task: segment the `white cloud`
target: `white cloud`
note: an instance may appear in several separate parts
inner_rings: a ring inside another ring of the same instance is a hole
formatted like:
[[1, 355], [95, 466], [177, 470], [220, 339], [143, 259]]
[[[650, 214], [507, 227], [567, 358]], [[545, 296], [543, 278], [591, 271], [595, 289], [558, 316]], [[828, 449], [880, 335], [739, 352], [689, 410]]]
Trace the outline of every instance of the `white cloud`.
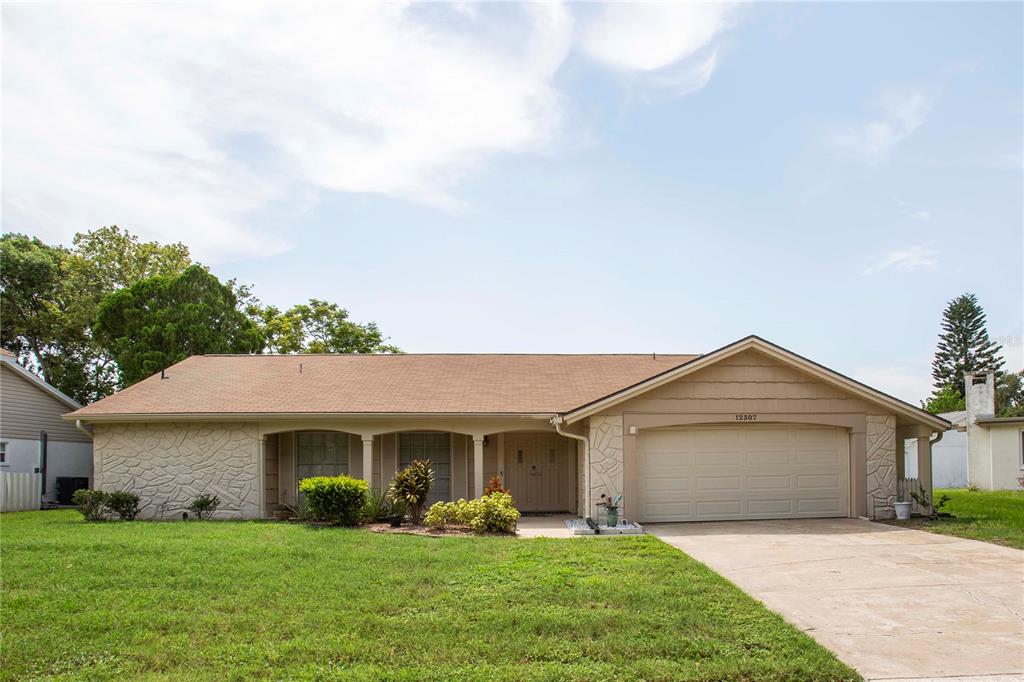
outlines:
[[920, 91], [912, 90], [902, 91], [892, 90], [883, 95], [878, 104], [878, 116], [867, 123], [849, 126], [834, 132], [830, 139], [830, 143], [842, 152], [871, 166], [879, 166], [888, 161], [894, 148], [922, 125], [930, 109], [931, 104], [929, 98]]
[[294, 208], [315, 201], [321, 191], [374, 193], [448, 209], [461, 206], [456, 190], [461, 179], [497, 155], [545, 150], [563, 127], [564, 99], [553, 79], [577, 40], [596, 61], [680, 94], [704, 87], [716, 66], [715, 37], [728, 26], [734, 11], [726, 5], [574, 6], [589, 21], [582, 34], [574, 34], [574, 18], [564, 5], [544, 3], [514, 6], [371, 3], [297, 4], [223, 3], [4, 5], [3, 10], [3, 227], [65, 242], [76, 231], [116, 223], [148, 238], [184, 240], [206, 261], [264, 255], [288, 248], [287, 235], [270, 234], [255, 224], [262, 210], [277, 202]]
[[550, 82], [571, 46], [571, 17], [558, 4], [525, 7], [516, 47], [500, 46], [490, 39], [498, 24], [475, 26], [480, 32], [444, 30], [430, 17], [414, 17], [415, 7], [378, 3], [279, 5], [166, 3], [162, 4], [4, 6], [4, 226], [64, 240], [74, 231], [116, 222], [148, 236], [187, 240], [204, 259], [256, 255], [285, 249], [285, 241], [247, 225], [249, 215], [272, 202], [315, 189], [379, 193], [434, 205], [457, 205], [449, 190], [461, 176], [490, 155], [540, 148], [561, 122], [561, 97]]
[[892, 250], [884, 254], [864, 271], [864, 275], [873, 275], [888, 270], [913, 271], [923, 269], [933, 269], [938, 263], [937, 253], [934, 249], [922, 246], [912, 246], [907, 248]]
[[648, 72], [665, 68], [692, 57], [709, 46], [719, 34], [730, 26], [735, 14], [736, 5], [719, 3], [676, 2], [672, 3], [614, 3], [603, 5], [590, 17], [581, 30], [581, 44], [585, 53], [594, 59], [620, 70]]
[[738, 6], [730, 3], [675, 2], [671, 3], [610, 3], [594, 9], [583, 23], [579, 40], [584, 53], [596, 61], [628, 75], [653, 88], [679, 96], [700, 90], [709, 82], [718, 61], [717, 38], [735, 22]]

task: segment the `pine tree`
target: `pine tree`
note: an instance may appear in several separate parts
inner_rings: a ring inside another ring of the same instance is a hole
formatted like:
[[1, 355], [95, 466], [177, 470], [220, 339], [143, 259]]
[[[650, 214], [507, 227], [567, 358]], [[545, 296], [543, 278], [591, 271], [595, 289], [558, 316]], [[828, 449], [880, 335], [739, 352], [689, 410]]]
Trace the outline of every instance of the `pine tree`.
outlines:
[[988, 338], [985, 314], [974, 294], [963, 294], [949, 302], [943, 314], [942, 331], [939, 337], [938, 348], [931, 366], [936, 396], [947, 387], [953, 387], [961, 397], [965, 397], [964, 374], [969, 371], [1000, 371], [1005, 361], [999, 356], [1003, 348]]

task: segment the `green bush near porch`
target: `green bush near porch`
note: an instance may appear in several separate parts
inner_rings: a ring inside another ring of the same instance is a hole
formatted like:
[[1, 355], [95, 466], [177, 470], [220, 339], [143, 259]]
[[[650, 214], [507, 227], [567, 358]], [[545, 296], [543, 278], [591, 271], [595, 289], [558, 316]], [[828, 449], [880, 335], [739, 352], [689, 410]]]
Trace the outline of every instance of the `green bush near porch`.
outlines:
[[505, 492], [499, 491], [484, 495], [482, 498], [471, 500], [460, 499], [454, 502], [438, 502], [431, 506], [424, 518], [424, 524], [433, 528], [442, 529], [449, 525], [459, 525], [468, 527], [477, 533], [503, 533], [510, 534], [515, 532], [520, 513], [515, 507], [511, 495]]
[[309, 515], [312, 520], [350, 526], [357, 525], [361, 520], [363, 510], [369, 494], [369, 487], [366, 481], [345, 476], [327, 477], [310, 477], [300, 481], [299, 489], [304, 495]]
[[0, 679], [293, 680], [848, 680], [858, 676], [821, 646], [706, 567], [653, 537], [570, 539], [413, 536], [269, 522], [152, 522], [89, 524], [73, 510], [3, 514], [0, 547], [3, 556]]

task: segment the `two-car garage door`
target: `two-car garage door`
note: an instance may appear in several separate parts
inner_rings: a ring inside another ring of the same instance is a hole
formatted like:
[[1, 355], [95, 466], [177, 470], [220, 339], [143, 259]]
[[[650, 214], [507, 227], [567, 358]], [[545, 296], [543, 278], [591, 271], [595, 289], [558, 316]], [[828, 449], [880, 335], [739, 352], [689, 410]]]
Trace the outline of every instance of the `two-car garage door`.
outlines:
[[642, 431], [637, 443], [638, 519], [643, 522], [830, 517], [847, 516], [849, 511], [849, 439], [844, 429], [782, 425], [776, 426], [742, 425]]

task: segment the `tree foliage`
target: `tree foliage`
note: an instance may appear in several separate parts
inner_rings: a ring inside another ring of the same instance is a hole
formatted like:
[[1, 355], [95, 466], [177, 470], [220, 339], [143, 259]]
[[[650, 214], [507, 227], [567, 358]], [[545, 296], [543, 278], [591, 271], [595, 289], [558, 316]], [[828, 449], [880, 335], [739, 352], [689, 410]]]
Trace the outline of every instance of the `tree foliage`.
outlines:
[[38, 374], [46, 375], [51, 357], [50, 348], [61, 341], [67, 333], [62, 320], [63, 286], [62, 264], [66, 256], [66, 250], [47, 245], [37, 238], [12, 233], [3, 235], [0, 242], [0, 335], [3, 347], [17, 355], [20, 363]]
[[922, 403], [922, 408], [934, 414], [939, 414], [957, 411], [965, 409], [965, 399], [957, 390], [955, 386], [951, 384], [936, 390], [930, 398]]
[[951, 300], [944, 311], [938, 346], [932, 365], [932, 373], [935, 389], [934, 398], [946, 387], [952, 387], [961, 398], [965, 397], [964, 372], [981, 371], [1000, 371], [1004, 364], [1000, 354], [1002, 347], [990, 340], [987, 332], [985, 314], [974, 294], [964, 294]]
[[[365, 353], [396, 352], [373, 323], [361, 324], [349, 320], [347, 310], [319, 298], [283, 311], [272, 306], [262, 307], [250, 286], [231, 280], [223, 284], [234, 298], [224, 297], [208, 278], [202, 286], [196, 274], [193, 283], [212, 297], [203, 306], [217, 299], [221, 302], [202, 313], [195, 305], [181, 311], [181, 319], [170, 321], [173, 316], [165, 307], [159, 310], [161, 331], [147, 327], [146, 334], [133, 340], [121, 333], [99, 339], [94, 332], [105, 299], [155, 278], [175, 278], [193, 264], [186, 244], [146, 242], [116, 225], [74, 235], [71, 248], [49, 245], [37, 238], [13, 233], [2, 235], [0, 245], [0, 345], [16, 354], [21, 364], [83, 404], [103, 398], [118, 388], [169, 365], [171, 357], [179, 359], [201, 349], [243, 347], [245, 352], [254, 352], [248, 338], [252, 326], [259, 329], [256, 350], [289, 353], [336, 352]], [[206, 339], [194, 323], [206, 314], [219, 316]], [[171, 291], [152, 283], [146, 290], [166, 305]], [[249, 319], [247, 326], [220, 304], [233, 299], [236, 310]], [[132, 366], [124, 377], [118, 358], [129, 358]], [[127, 305], [129, 298], [121, 296], [114, 307]], [[174, 350], [170, 345], [176, 339], [185, 344]], [[233, 343], [220, 344], [227, 334]], [[239, 325], [233, 332], [224, 326]]]
[[0, 282], [3, 313], [0, 325], [0, 341], [5, 348], [17, 354], [19, 362], [79, 402], [88, 403], [110, 394], [117, 386], [118, 368], [110, 355], [91, 335], [101, 301], [109, 294], [155, 274], [172, 274], [182, 271], [190, 262], [187, 246], [179, 243], [164, 245], [154, 242], [140, 242], [137, 237], [115, 225], [75, 235], [72, 249], [48, 245], [37, 239], [18, 234], [5, 234], [0, 240]]
[[94, 330], [96, 338], [108, 350], [118, 363], [122, 385], [130, 385], [192, 355], [211, 353], [258, 353], [262, 346], [262, 335], [256, 325], [238, 308], [235, 293], [200, 265], [191, 265], [177, 275], [156, 275], [109, 295], [100, 305]]
[[248, 306], [250, 316], [257, 320], [263, 331], [265, 351], [277, 353], [400, 353], [397, 347], [388, 343], [375, 323], [361, 324], [350, 320], [348, 311], [333, 303], [313, 298], [306, 304], [298, 304], [283, 312], [273, 306], [261, 307], [257, 304]]
[[996, 390], [995, 399], [996, 417], [1019, 417], [1024, 416], [1024, 371], [1020, 372], [1003, 374], [998, 380]]

